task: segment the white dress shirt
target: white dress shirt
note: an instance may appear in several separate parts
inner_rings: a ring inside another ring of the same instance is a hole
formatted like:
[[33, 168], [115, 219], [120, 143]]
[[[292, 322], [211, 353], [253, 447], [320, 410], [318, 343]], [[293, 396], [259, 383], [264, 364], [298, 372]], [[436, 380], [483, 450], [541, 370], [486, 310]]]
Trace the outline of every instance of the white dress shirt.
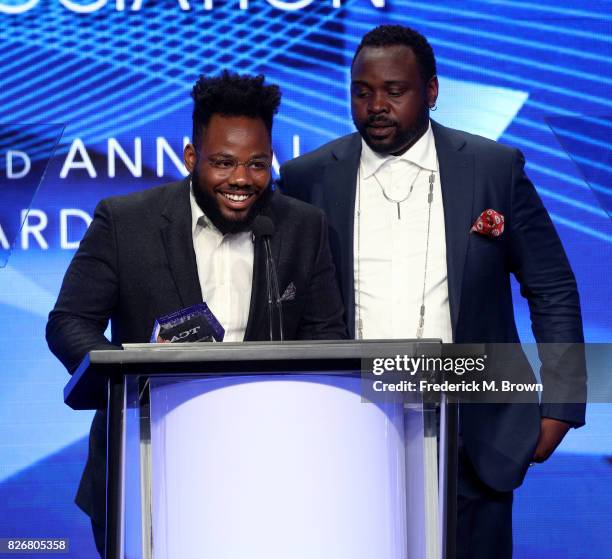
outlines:
[[[445, 342], [452, 342], [452, 333], [448, 295], [444, 214], [437, 157], [433, 133], [430, 124], [427, 131], [408, 151], [399, 156], [376, 154], [362, 139], [362, 151], [358, 176], [354, 226], [354, 258], [356, 333], [358, 338], [360, 318], [364, 339], [409, 338], [417, 337], [423, 292], [427, 239], [429, 178], [433, 170], [435, 177], [431, 215], [428, 261], [424, 303], [426, 308], [423, 337], [440, 338]], [[398, 219], [397, 204], [387, 200], [383, 194], [383, 187], [389, 198], [400, 200], [407, 196], [413, 183], [412, 193], [400, 205], [402, 219]]]
[[203, 299], [225, 330], [224, 341], [243, 341], [246, 329], [249, 313], [252, 285], [254, 250], [251, 231], [223, 235], [206, 216], [198, 205], [191, 190], [190, 198], [192, 221], [192, 233], [199, 280]]

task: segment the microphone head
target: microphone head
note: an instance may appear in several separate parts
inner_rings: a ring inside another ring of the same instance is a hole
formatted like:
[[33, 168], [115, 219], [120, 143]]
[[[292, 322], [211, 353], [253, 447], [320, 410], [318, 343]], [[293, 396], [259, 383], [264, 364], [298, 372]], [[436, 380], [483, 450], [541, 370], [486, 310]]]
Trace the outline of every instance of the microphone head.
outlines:
[[259, 215], [253, 220], [252, 227], [252, 231], [255, 238], [259, 238], [268, 236], [272, 236], [275, 232], [275, 227], [273, 222], [268, 216]]

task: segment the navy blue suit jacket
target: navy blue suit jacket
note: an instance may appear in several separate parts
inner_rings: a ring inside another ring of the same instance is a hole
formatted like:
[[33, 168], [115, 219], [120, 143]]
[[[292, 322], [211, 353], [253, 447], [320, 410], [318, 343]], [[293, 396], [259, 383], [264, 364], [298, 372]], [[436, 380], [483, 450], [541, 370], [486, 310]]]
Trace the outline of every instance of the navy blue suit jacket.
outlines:
[[[439, 164], [444, 210], [449, 301], [454, 343], [519, 343], [513, 312], [510, 275], [514, 273], [529, 304], [534, 335], [538, 343], [584, 342], [579, 300], [575, 279], [556, 231], [536, 191], [524, 172], [524, 158], [519, 151], [484, 138], [442, 126], [431, 121]], [[586, 376], [583, 348], [571, 352], [571, 367], [559, 346], [542, 345], [540, 352], [544, 399], [565, 403], [529, 404], [475, 404], [461, 407], [461, 430], [465, 448], [481, 479], [495, 490], [508, 491], [522, 482], [539, 436], [540, 417], [551, 417], [579, 426], [584, 423], [585, 406], [583, 402]], [[361, 137], [355, 133], [331, 142], [312, 152], [284, 164], [281, 169], [281, 187], [289, 194], [322, 208], [328, 215], [331, 247], [344, 301], [346, 324], [354, 338], [355, 314], [353, 244], [355, 189], [361, 150]], [[493, 238], [470, 233], [470, 228], [481, 212], [491, 208], [505, 215], [505, 231], [501, 237]], [[533, 379], [533, 373], [522, 351], [514, 352], [515, 365]], [[566, 366], [558, 368], [564, 358]], [[547, 392], [556, 395], [546, 399]]]

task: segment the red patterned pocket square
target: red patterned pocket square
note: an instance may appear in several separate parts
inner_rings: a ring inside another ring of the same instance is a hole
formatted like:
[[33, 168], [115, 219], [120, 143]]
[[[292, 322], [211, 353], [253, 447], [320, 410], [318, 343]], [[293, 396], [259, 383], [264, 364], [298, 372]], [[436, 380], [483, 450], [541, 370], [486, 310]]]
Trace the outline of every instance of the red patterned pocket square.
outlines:
[[500, 213], [492, 209], [487, 209], [481, 213], [474, 223], [469, 232], [475, 232], [486, 236], [497, 237], [501, 236], [504, 230], [504, 216]]

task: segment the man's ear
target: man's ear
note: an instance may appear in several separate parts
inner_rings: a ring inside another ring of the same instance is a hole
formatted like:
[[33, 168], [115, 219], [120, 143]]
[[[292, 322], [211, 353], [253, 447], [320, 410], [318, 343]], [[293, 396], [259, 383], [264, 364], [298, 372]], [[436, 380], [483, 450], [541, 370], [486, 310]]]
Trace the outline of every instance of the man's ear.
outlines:
[[196, 165], [197, 161], [197, 154], [196, 149], [194, 145], [190, 143], [185, 146], [184, 151], [184, 162], [185, 166], [190, 174], [192, 173]]
[[435, 74], [429, 81], [426, 86], [426, 91], [428, 106], [430, 107], [435, 106], [438, 95], [439, 88], [438, 79]]

